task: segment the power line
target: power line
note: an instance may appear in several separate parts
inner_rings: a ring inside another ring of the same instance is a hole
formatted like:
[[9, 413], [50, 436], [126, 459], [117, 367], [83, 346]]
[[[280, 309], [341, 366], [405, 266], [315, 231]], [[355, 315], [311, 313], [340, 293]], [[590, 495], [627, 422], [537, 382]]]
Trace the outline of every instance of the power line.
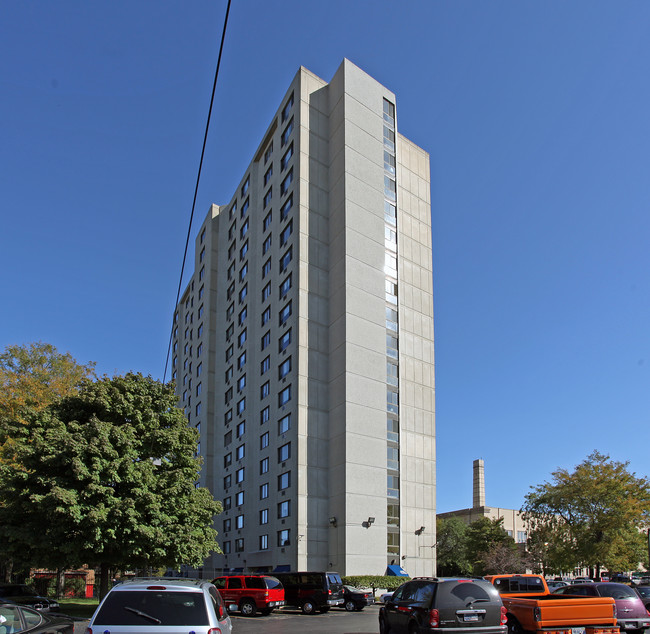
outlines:
[[[185, 265], [191, 232], [192, 224], [196, 203], [203, 162], [207, 141], [212, 110], [216, 89], [227, 26], [229, 13], [232, 0], [228, 0], [224, 21], [218, 57], [214, 79], [210, 104], [206, 124], [202, 149], [194, 193], [193, 202], [190, 217], [184, 252], [179, 281], [175, 306], [177, 306], [180, 298]], [[168, 349], [163, 377], [163, 383], [165, 382], [171, 348], [173, 339], [174, 321], [172, 321]]]

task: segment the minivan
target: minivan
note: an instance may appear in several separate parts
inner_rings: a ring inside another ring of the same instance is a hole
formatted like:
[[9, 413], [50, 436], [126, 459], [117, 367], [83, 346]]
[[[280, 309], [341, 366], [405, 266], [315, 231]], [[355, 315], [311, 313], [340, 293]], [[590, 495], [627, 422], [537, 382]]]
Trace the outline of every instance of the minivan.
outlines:
[[344, 602], [342, 581], [339, 572], [300, 572], [274, 572], [273, 575], [278, 578], [284, 587], [285, 593], [285, 605], [299, 607], [304, 614], [313, 614], [317, 611], [325, 613], [333, 606], [342, 605]]

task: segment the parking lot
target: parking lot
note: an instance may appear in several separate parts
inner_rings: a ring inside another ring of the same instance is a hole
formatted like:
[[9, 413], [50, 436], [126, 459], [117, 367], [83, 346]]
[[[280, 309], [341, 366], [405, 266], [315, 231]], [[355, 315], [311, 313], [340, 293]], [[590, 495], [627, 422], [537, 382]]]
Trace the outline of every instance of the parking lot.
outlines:
[[284, 609], [280, 611], [274, 611], [270, 616], [258, 616], [249, 618], [231, 614], [233, 625], [234, 634], [252, 634], [256, 633], [273, 634], [320, 634], [375, 634], [379, 633], [378, 619], [379, 605], [373, 605], [356, 612], [347, 612], [342, 609], [332, 609], [326, 614], [303, 615], [299, 610]]

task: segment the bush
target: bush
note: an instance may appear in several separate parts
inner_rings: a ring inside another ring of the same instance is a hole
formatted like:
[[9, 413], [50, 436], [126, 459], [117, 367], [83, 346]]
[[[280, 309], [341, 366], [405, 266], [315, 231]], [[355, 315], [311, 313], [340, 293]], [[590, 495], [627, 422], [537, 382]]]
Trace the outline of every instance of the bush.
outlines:
[[388, 591], [395, 590], [404, 583], [410, 580], [410, 577], [403, 577], [379, 575], [361, 575], [357, 576], [347, 576], [342, 578], [343, 584], [363, 588], [372, 588], [373, 594], [376, 594], [376, 589], [385, 589]]

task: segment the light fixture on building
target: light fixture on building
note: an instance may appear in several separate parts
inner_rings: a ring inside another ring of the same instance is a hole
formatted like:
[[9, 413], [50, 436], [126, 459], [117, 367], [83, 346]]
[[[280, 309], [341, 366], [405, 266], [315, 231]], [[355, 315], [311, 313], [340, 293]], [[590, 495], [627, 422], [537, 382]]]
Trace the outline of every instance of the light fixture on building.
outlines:
[[375, 521], [375, 517], [369, 517], [366, 521], [362, 522], [362, 526], [366, 527], [364, 528], [369, 528]]
[[333, 516], [329, 518], [329, 523], [332, 527], [336, 527], [337, 525], [337, 518], [334, 516]]
[[415, 534], [417, 535], [421, 535], [425, 530], [425, 527], [423, 526], [422, 525], [419, 529], [415, 530]]

